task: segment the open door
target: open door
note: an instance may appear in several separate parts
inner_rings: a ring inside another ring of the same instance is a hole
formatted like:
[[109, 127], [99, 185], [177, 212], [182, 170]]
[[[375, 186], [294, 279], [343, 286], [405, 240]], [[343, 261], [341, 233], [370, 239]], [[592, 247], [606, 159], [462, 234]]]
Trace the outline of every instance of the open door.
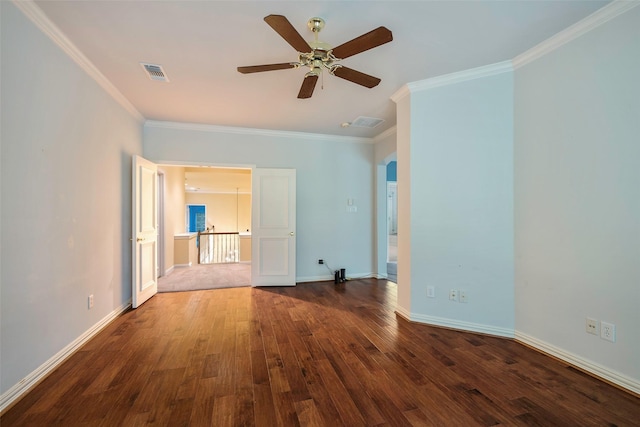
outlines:
[[262, 169], [256, 168], [252, 174], [252, 286], [295, 286], [296, 248], [296, 171], [292, 169]]
[[133, 224], [132, 275], [132, 308], [136, 308], [157, 293], [157, 232], [158, 228], [157, 221], [157, 165], [139, 156], [133, 156], [132, 190], [132, 220]]

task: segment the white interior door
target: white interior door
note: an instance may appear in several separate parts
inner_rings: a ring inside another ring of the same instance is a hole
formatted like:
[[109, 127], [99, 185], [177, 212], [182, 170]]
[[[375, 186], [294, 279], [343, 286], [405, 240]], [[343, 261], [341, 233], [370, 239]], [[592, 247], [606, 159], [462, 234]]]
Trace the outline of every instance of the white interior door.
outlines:
[[139, 156], [133, 156], [132, 199], [133, 244], [132, 257], [132, 307], [136, 308], [157, 293], [157, 232], [158, 228], [157, 221], [157, 165]]
[[252, 174], [252, 286], [295, 286], [296, 246], [296, 173], [295, 169], [255, 169]]

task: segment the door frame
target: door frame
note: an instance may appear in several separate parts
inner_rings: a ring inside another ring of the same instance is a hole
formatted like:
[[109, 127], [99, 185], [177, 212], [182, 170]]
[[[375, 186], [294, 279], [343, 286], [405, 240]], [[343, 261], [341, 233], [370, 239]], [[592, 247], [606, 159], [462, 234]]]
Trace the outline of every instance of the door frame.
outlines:
[[[205, 223], [205, 229], [206, 227], [207, 209], [207, 205], [205, 204], [193, 204], [185, 203], [185, 231], [186, 233], [190, 233], [189, 229], [190, 227], [190, 216], [189, 207], [193, 206], [194, 207], [204, 207]], [[186, 190], [185, 193], [186, 195]]]
[[157, 278], [162, 277], [166, 275], [165, 266], [165, 229], [164, 207], [165, 185], [165, 172], [158, 168], [157, 200], [158, 204], [157, 212], [158, 220], [158, 236], [157, 240], [158, 260], [158, 269]]
[[[232, 164], [218, 163], [196, 162], [172, 161], [158, 161], [156, 163], [159, 169], [164, 166], [169, 167], [203, 167], [224, 168], [247, 169], [251, 170], [252, 176], [257, 166], [254, 164]], [[162, 215], [164, 220], [164, 211], [165, 207], [163, 203], [159, 208], [158, 215]], [[164, 255], [164, 245], [167, 239], [166, 235], [163, 235], [163, 257]], [[188, 218], [185, 218], [185, 225], [186, 231], [188, 230], [187, 225]], [[253, 190], [251, 193], [251, 204], [253, 204]], [[188, 211], [185, 207], [185, 215], [188, 215]], [[253, 233], [251, 238], [253, 246]], [[171, 236], [171, 244], [174, 242]], [[206, 214], [206, 207], [205, 209], [205, 216]]]

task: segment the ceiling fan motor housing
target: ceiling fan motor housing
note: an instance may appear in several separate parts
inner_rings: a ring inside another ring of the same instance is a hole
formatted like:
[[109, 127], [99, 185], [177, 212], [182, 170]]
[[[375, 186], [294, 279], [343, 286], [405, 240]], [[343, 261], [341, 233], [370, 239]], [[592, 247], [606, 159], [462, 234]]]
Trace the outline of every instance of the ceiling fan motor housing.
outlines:
[[312, 32], [317, 33], [321, 31], [324, 27], [325, 26], [325, 22], [322, 18], [316, 17], [314, 17], [309, 19], [307, 25]]

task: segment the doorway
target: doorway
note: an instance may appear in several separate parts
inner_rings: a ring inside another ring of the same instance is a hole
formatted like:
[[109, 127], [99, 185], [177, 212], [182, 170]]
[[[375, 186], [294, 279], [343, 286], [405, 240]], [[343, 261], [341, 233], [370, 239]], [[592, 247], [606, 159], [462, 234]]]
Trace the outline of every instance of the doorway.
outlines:
[[397, 161], [391, 161], [386, 165], [387, 209], [386, 233], [387, 237], [387, 276], [389, 280], [397, 283], [397, 264], [398, 242], [398, 231], [397, 227], [398, 217], [397, 178]]
[[[159, 207], [159, 215], [165, 216], [164, 236], [163, 241], [167, 272], [159, 282], [159, 291], [177, 291], [224, 287], [251, 286], [251, 187], [252, 167], [197, 166], [191, 165], [159, 165], [165, 179], [164, 192], [157, 197], [165, 200]], [[214, 254], [224, 248], [213, 244], [221, 236], [213, 235], [214, 231], [224, 237], [233, 234], [239, 244], [234, 245], [234, 256], [222, 257], [221, 263], [214, 265], [202, 263], [201, 255]]]
[[201, 232], [205, 230], [206, 218], [206, 205], [186, 204], [186, 232], [192, 233], [195, 232]]

